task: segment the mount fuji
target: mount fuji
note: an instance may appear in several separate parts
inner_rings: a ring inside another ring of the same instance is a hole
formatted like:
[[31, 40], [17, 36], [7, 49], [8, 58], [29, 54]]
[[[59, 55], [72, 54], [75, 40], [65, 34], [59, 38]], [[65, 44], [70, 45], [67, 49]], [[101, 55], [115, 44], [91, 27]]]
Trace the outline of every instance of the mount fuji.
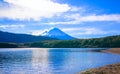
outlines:
[[70, 40], [75, 39], [75, 38], [65, 33], [59, 29], [57, 28], [53, 28], [47, 31], [45, 31], [40, 35], [43, 36], [53, 38], [59, 39], [62, 40]]

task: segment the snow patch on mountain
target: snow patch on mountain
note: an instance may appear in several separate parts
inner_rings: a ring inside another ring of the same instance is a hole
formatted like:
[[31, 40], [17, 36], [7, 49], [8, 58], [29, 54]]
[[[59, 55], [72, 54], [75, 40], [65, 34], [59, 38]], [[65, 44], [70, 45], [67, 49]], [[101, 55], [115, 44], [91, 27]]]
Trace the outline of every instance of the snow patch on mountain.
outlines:
[[50, 38], [55, 38], [63, 40], [69, 40], [74, 39], [74, 38], [60, 30], [61, 29], [55, 28], [51, 28], [51, 29], [44, 31], [41, 35], [41, 36], [52, 37]]

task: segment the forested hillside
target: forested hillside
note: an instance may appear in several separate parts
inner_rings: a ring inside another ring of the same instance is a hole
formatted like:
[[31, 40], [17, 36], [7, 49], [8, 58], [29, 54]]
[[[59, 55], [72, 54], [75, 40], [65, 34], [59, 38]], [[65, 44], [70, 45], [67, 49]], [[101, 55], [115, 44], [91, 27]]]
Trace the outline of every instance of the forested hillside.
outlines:
[[107, 48], [114, 47], [120, 47], [120, 35], [116, 35], [118, 36], [112, 36], [100, 38], [87, 39], [83, 39], [71, 40], [57, 40], [43, 41], [37, 42], [27, 43], [23, 44], [26, 46], [33, 47], [44, 47], [47, 48], [45, 47], [50, 48], [94, 48], [101, 47], [102, 49], [102, 47], [106, 48], [107, 46]]
[[18, 46], [18, 44], [14, 43], [0, 43], [0, 48], [17, 48]]

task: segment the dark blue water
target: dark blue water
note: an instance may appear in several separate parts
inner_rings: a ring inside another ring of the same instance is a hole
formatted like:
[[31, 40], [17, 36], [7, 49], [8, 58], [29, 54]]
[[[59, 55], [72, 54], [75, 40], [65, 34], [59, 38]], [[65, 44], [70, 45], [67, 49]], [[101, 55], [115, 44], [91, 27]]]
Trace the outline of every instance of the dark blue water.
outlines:
[[86, 70], [92, 68], [94, 68], [106, 65], [115, 63], [120, 62], [120, 55], [108, 53], [97, 52], [91, 51], [94, 50], [101, 50], [101, 48], [97, 49], [87, 48], [86, 49], [82, 48], [78, 49], [79, 48], [75, 49], [76, 48], [72, 49], [54, 49], [30, 48], [19, 48], [17, 49], [0, 49], [0, 74], [74, 74], [80, 71]]

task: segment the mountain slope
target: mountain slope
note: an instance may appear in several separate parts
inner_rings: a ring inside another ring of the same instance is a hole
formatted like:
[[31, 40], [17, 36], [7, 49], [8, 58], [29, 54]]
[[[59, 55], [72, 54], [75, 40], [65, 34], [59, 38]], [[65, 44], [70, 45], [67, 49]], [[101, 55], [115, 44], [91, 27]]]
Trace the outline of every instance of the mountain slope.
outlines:
[[76, 39], [74, 38], [60, 30], [61, 29], [55, 28], [53, 28], [48, 31], [43, 32], [41, 35], [42, 36], [48, 37], [55, 38], [62, 40], [67, 40]]
[[17, 34], [6, 32], [0, 31], [0, 42], [13, 42], [18, 43], [31, 42], [37, 41], [48, 40], [53, 40], [53, 38], [46, 37], [40, 36], [35, 36], [24, 34]]

